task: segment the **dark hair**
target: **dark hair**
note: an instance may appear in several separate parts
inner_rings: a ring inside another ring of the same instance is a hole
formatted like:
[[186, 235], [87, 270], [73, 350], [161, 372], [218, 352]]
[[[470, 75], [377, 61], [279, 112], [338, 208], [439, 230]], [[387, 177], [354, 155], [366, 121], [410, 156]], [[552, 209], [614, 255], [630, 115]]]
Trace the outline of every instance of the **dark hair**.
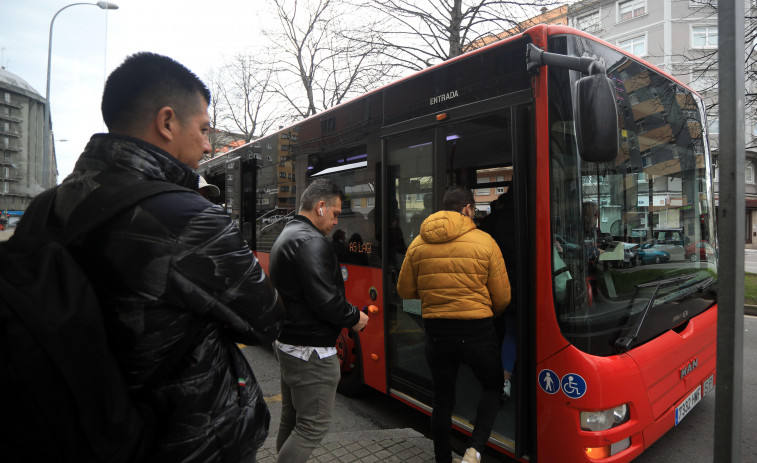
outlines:
[[308, 211], [312, 211], [317, 203], [322, 200], [331, 206], [336, 198], [342, 199], [343, 195], [338, 185], [329, 179], [321, 178], [312, 182], [304, 191], [300, 199], [300, 210]]
[[203, 82], [193, 73], [183, 65], [168, 57], [148, 52], [141, 52], [129, 56], [123, 63], [111, 73], [106, 82], [102, 98], [101, 109], [104, 121], [109, 130], [135, 136], [149, 124], [160, 109], [167, 106], [173, 109], [178, 119], [193, 115], [199, 102], [198, 96], [203, 96], [206, 104], [210, 102], [210, 92]]
[[443, 210], [460, 212], [463, 208], [469, 204], [475, 204], [474, 197], [472, 191], [464, 187], [453, 185], [448, 188], [445, 193], [443, 198], [442, 205]]

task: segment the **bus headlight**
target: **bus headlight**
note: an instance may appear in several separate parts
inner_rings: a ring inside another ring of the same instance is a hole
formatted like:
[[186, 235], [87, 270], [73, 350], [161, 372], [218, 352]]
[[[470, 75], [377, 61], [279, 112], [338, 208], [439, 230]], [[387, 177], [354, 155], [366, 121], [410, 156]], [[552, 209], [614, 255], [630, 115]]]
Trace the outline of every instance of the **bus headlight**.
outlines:
[[615, 427], [629, 420], [629, 416], [627, 403], [623, 405], [602, 411], [584, 411], [580, 413], [580, 425], [582, 430], [589, 431], [603, 431]]

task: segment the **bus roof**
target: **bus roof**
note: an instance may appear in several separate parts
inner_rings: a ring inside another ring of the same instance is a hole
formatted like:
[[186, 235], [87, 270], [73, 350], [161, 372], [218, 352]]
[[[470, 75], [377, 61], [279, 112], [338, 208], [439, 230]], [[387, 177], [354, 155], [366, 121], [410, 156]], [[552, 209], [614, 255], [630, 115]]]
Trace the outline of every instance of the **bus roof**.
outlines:
[[538, 24], [530, 27], [521, 33], [510, 36], [444, 61], [391, 82], [320, 112], [289, 125], [285, 128], [274, 131], [219, 155], [201, 163], [202, 165], [221, 157], [249, 147], [255, 142], [272, 135], [304, 123], [312, 119], [321, 117], [361, 99], [382, 91], [387, 88], [398, 84], [404, 81], [433, 71], [459, 60], [465, 59], [493, 48], [499, 47], [511, 42], [522, 39], [524, 35], [529, 37], [540, 36], [573, 35], [583, 37], [600, 43], [632, 59], [666, 77], [700, 97], [698, 93], [685, 84], [655, 65], [644, 60], [635, 55], [631, 55], [614, 45], [590, 34], [572, 27], [561, 25]]

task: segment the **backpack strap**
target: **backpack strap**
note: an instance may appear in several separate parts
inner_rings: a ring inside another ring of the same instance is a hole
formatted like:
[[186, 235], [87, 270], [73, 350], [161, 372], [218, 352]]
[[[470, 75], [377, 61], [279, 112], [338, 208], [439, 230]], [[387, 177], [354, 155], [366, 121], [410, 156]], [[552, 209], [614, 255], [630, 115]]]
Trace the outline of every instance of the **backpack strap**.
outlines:
[[[65, 246], [84, 234], [94, 230], [122, 212], [148, 198], [165, 192], [194, 192], [193, 190], [166, 181], [156, 180], [137, 180], [124, 176], [108, 176], [108, 183], [116, 183], [117, 187], [100, 187], [91, 192], [74, 210], [68, 220], [70, 225], [62, 236], [51, 236], [47, 234], [49, 238], [59, 242]], [[55, 186], [39, 194], [28, 208], [18, 226], [14, 236], [45, 236], [50, 224], [51, 215], [59, 186]]]
[[56, 195], [58, 186], [46, 190], [36, 196], [25, 212], [17, 226], [15, 233], [11, 236], [11, 240], [16, 236], [38, 236], [46, 229]]
[[[144, 200], [150, 197], [167, 192], [194, 192], [193, 190], [169, 182], [157, 180], [147, 181], [143, 180], [118, 186], [115, 190], [108, 188], [101, 187], [91, 192], [80, 205], [75, 208], [68, 220], [68, 228], [60, 241], [65, 245], [70, 243], [80, 236], [96, 229], [112, 218]], [[44, 217], [49, 217], [50, 206]]]

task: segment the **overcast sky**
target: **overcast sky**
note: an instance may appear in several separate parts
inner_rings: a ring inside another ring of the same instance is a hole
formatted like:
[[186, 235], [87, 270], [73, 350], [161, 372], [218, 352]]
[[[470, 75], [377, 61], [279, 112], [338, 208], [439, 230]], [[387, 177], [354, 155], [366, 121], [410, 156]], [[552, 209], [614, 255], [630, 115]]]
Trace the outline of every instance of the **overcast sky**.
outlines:
[[[93, 5], [72, 5], [55, 18], [53, 32], [50, 99], [54, 136], [56, 140], [56, 149], [60, 182], [71, 172], [76, 160], [92, 134], [106, 131], [100, 112], [101, 93], [107, 75], [129, 55], [139, 51], [150, 51], [170, 56], [183, 64], [204, 79], [209, 70], [222, 66], [224, 56], [229, 56], [260, 43], [259, 32], [269, 2], [262, 0], [115, 0], [118, 10], [103, 10]], [[29, 83], [41, 96], [45, 95], [48, 40], [50, 21], [60, 8], [75, 2], [70, 0], [0, 0], [0, 64]]]

